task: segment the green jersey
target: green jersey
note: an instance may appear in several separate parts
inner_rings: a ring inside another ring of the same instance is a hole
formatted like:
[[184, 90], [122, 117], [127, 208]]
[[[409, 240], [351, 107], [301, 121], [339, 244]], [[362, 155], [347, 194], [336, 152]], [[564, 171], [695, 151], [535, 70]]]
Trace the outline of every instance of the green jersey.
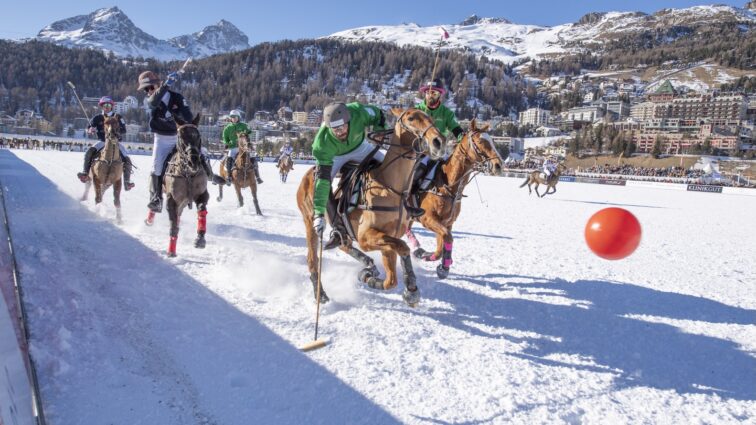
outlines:
[[[322, 124], [313, 142], [312, 152], [318, 166], [332, 166], [334, 157], [350, 153], [363, 143], [368, 127], [372, 126], [375, 131], [386, 129], [381, 125], [382, 111], [378, 107], [371, 105], [362, 105], [355, 102], [346, 105], [350, 115], [348, 135], [345, 141], [338, 140], [328, 126]], [[331, 179], [317, 178], [315, 185], [314, 202], [314, 213], [319, 214], [325, 214], [328, 199], [331, 189]]]
[[422, 102], [414, 107], [421, 110], [430, 116], [434, 121], [436, 128], [446, 137], [456, 128], [460, 127], [456, 120], [454, 112], [442, 104], [435, 109], [428, 108], [424, 100]]
[[222, 135], [222, 141], [228, 149], [237, 148], [237, 143], [238, 133], [243, 132], [250, 133], [251, 131], [247, 124], [240, 121], [241, 122], [227, 124], [224, 129]]

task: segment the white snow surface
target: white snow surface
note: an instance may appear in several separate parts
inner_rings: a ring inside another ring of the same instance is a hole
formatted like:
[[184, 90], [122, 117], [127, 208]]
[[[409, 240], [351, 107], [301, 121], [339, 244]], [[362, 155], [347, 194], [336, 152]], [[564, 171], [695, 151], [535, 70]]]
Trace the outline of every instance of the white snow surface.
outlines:
[[[315, 306], [306, 265], [304, 228], [294, 199], [299, 180], [308, 167], [298, 164], [285, 185], [279, 182], [274, 164], [264, 162], [259, 197], [264, 216], [256, 216], [249, 207], [237, 208], [232, 190], [220, 204], [213, 198], [209, 204], [207, 248], [193, 249], [195, 210], [184, 211], [177, 260], [163, 257], [169, 239], [166, 213], [159, 215], [152, 229], [141, 223], [146, 212], [149, 157], [134, 155], [137, 188], [122, 195], [125, 224], [115, 225], [111, 191], [102, 205], [77, 201], [84, 187], [75, 177], [84, 157], [82, 153], [0, 150], [0, 175], [21, 270], [34, 354], [49, 424], [288, 424], [585, 423], [756, 423], [756, 241], [756, 197], [560, 182], [557, 193], [540, 200], [519, 187], [520, 179], [481, 177], [469, 187], [455, 231], [454, 261], [449, 278], [438, 280], [434, 263], [414, 262], [423, 301], [414, 310], [401, 302], [401, 286], [385, 293], [367, 289], [355, 280], [361, 266], [340, 251], [325, 253], [323, 285], [332, 299], [322, 310], [319, 335], [330, 341], [325, 348], [306, 354], [296, 348], [313, 339]], [[614, 205], [635, 213], [643, 228], [642, 244], [632, 256], [612, 263], [593, 256], [583, 240], [584, 225], [593, 212]], [[427, 249], [433, 243], [429, 231], [417, 230]]]
[[551, 27], [513, 23], [505, 19], [485, 18], [481, 19], [474, 16], [473, 24], [446, 24], [423, 26], [413, 23], [397, 25], [375, 25], [344, 30], [331, 34], [328, 38], [358, 41], [379, 41], [393, 43], [401, 46], [410, 45], [436, 48], [441, 38], [441, 28], [446, 29], [449, 35], [444, 48], [462, 49], [478, 55], [483, 55], [510, 64], [521, 60], [582, 52], [589, 48], [599, 47], [611, 39], [615, 39], [628, 33], [648, 31], [664, 31], [673, 26], [696, 24], [716, 24], [722, 21], [742, 23], [746, 28], [751, 28], [756, 22], [756, 15], [748, 10], [724, 5], [714, 5], [675, 9], [663, 9], [651, 15], [638, 12], [612, 12], [600, 13], [595, 21], [588, 23], [567, 23]]

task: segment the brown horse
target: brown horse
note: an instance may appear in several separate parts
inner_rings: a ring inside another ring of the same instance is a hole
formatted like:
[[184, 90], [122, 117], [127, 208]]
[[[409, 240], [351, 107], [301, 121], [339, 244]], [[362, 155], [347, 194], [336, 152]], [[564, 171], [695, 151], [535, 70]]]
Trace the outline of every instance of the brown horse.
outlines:
[[[246, 132], [239, 132], [237, 136], [238, 152], [231, 173], [231, 178], [236, 192], [239, 208], [243, 207], [244, 202], [241, 189], [249, 187], [257, 215], [262, 215], [257, 198], [257, 184], [254, 171], [254, 165], [251, 159], [250, 145], [249, 138]], [[227, 171], [225, 165], [227, 156], [224, 156], [220, 162], [220, 176], [227, 180]], [[216, 200], [219, 202], [223, 199], [223, 184], [219, 184], [219, 195]]]
[[[405, 287], [403, 298], [408, 305], [415, 306], [420, 298], [411, 261], [411, 252], [406, 243], [400, 239], [409, 225], [409, 219], [404, 210], [403, 204], [410, 184], [415, 161], [420, 154], [427, 154], [436, 159], [443, 154], [442, 137], [430, 117], [420, 110], [394, 108], [390, 111], [398, 118], [393, 133], [389, 134], [388, 150], [381, 165], [369, 172], [363, 188], [364, 198], [361, 206], [349, 213], [349, 222], [354, 230], [360, 249], [355, 248], [350, 240], [340, 249], [359, 261], [365, 266], [359, 274], [358, 279], [372, 288], [386, 290], [394, 288], [398, 282], [396, 270], [397, 255], [401, 258]], [[305, 224], [308, 252], [308, 266], [315, 296], [323, 303], [329, 300], [323, 289], [318, 294], [318, 237], [313, 227], [313, 202], [315, 179], [314, 166], [304, 175], [297, 193], [297, 202]], [[360, 250], [368, 251], [381, 250], [386, 276], [382, 281], [379, 276], [379, 272], [372, 259]]]
[[170, 241], [167, 256], [176, 257], [176, 245], [179, 229], [179, 220], [184, 208], [191, 207], [193, 203], [197, 205], [197, 213], [198, 217], [197, 234], [194, 243], [195, 248], [205, 248], [207, 205], [209, 194], [207, 190], [207, 175], [203, 167], [201, 155], [201, 138], [197, 125], [201, 119], [199, 113], [191, 123], [184, 122], [175, 115], [174, 119], [178, 125], [178, 136], [176, 150], [169, 162], [164, 172], [164, 190], [167, 200], [166, 205], [170, 222]]
[[102, 200], [105, 191], [111, 186], [113, 186], [114, 203], [116, 210], [116, 219], [118, 223], [122, 222], [120, 198], [122, 187], [123, 163], [119, 147], [119, 141], [118, 137], [120, 125], [118, 118], [114, 117], [106, 117], [104, 121], [105, 139], [105, 144], [98, 157], [94, 160], [90, 170], [90, 179], [86, 183], [84, 193], [81, 198], [82, 201], [86, 201], [91, 187], [94, 183], [95, 193], [95, 204], [99, 204]]
[[452, 250], [453, 244], [452, 227], [460, 213], [464, 189], [477, 173], [485, 172], [497, 175], [501, 172], [502, 160], [487, 133], [488, 125], [478, 128], [475, 119], [470, 124], [470, 129], [456, 145], [448, 160], [441, 166], [435, 177], [433, 187], [421, 194], [420, 203], [425, 212], [418, 220], [427, 229], [435, 232], [437, 245], [435, 252], [427, 252], [422, 249], [410, 226], [406, 233], [415, 257], [428, 261], [443, 260], [436, 269], [438, 277], [442, 279], [447, 277], [452, 263]]
[[[562, 163], [558, 163], [556, 168], [550, 179], [547, 180], [543, 175], [542, 171], [538, 171], [538, 170], [530, 172], [525, 181], [519, 187], [521, 188], [527, 185], [529, 190], [529, 194], [532, 194], [531, 185], [535, 183], [535, 191], [538, 197], [543, 197], [548, 194], [552, 194], [556, 192], [556, 186], [562, 173], [567, 167]], [[540, 184], [546, 185], [547, 187], [543, 195], [538, 192], [538, 188]]]
[[289, 173], [293, 168], [294, 162], [290, 155], [282, 155], [279, 161], [277, 166], [279, 170], [280, 178], [281, 182], [284, 183], [286, 182]]

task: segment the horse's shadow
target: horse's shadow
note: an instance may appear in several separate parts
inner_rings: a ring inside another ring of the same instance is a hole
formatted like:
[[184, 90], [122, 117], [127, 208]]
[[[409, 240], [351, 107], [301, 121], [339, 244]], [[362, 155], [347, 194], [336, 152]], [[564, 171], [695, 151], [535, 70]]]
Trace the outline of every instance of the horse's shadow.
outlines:
[[[463, 239], [467, 237], [481, 237], [491, 239], [497, 239], [512, 240], [513, 238], [507, 236], [486, 234], [467, 232], [453, 230], [452, 233], [455, 239]], [[417, 234], [428, 237], [435, 238], [436, 234], [433, 232], [428, 230], [423, 227], [419, 225], [413, 226], [412, 231]]]
[[[638, 318], [639, 316], [727, 324], [752, 325], [756, 324], [756, 311], [729, 306], [712, 300], [682, 294], [659, 291], [635, 285], [586, 280], [572, 282], [529, 277], [512, 275], [495, 274], [481, 277], [457, 277], [461, 280], [494, 290], [519, 291], [513, 298], [497, 299], [451, 285], [437, 285], [426, 290], [424, 295], [454, 301], [454, 311], [444, 309], [413, 310], [414, 314], [427, 315], [443, 324], [477, 336], [508, 339], [516, 343], [527, 343], [526, 349], [509, 354], [547, 366], [558, 366], [616, 374], [615, 383], [620, 388], [643, 386], [689, 393], [716, 394], [721, 397], [742, 400], [756, 400], [756, 358], [743, 351], [736, 343], [720, 338], [685, 332], [674, 326]], [[578, 365], [547, 359], [556, 354], [591, 358], [596, 365]], [[536, 333], [538, 337], [492, 334], [482, 330], [490, 327]], [[550, 304], [547, 297], [559, 298], [559, 303]], [[511, 281], [502, 283], [490, 280], [500, 278]], [[526, 299], [522, 296], [538, 296], [539, 300]]]
[[211, 234], [222, 237], [238, 237], [242, 239], [256, 241], [274, 242], [296, 247], [306, 247], [306, 237], [296, 237], [283, 235], [275, 233], [270, 233], [256, 229], [232, 224], [216, 223], [211, 226]]

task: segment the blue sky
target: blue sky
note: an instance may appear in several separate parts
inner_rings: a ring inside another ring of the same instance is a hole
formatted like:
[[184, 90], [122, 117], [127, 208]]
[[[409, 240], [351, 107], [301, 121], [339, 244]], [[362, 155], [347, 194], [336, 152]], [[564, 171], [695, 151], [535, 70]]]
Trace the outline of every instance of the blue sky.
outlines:
[[651, 13], [663, 8], [677, 8], [717, 3], [743, 7], [746, 1], [638, 0], [634, 1], [602, 0], [495, 1], [467, 0], [408, 1], [404, 0], [358, 1], [353, 0], [321, 1], [228, 1], [224, 0], [136, 1], [109, 2], [86, 0], [72, 2], [58, 1], [25, 0], [8, 2], [3, 8], [0, 18], [0, 38], [16, 39], [34, 36], [43, 27], [57, 20], [88, 13], [103, 7], [118, 6], [139, 28], [156, 37], [164, 39], [197, 31], [222, 19], [230, 21], [248, 36], [251, 44], [284, 39], [312, 38], [359, 26], [413, 22], [423, 25], [433, 25], [455, 23], [474, 13], [482, 17], [502, 17], [520, 24], [555, 25], [575, 21], [586, 13], [594, 11], [640, 11]]

